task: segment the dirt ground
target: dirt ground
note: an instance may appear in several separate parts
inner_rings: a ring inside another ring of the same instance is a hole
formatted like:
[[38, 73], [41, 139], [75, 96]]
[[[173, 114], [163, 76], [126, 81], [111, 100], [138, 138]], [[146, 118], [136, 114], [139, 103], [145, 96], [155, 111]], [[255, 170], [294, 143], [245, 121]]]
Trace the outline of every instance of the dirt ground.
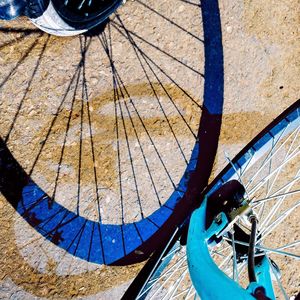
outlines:
[[[150, 215], [167, 200], [182, 176], [191, 155], [199, 125], [205, 78], [205, 63], [201, 9], [198, 2], [179, 0], [173, 2], [147, 1], [127, 1], [100, 35], [61, 38], [41, 33], [26, 19], [0, 23], [0, 135], [24, 170], [32, 176], [39, 186], [66, 208], [92, 220], [98, 220], [100, 212], [104, 224], [119, 224], [133, 222]], [[224, 64], [224, 100], [221, 131], [217, 156], [212, 178], [225, 166], [224, 150], [232, 157], [280, 113], [300, 98], [300, 32], [300, 0], [271, 1], [245, 0], [232, 1], [222, 0], [219, 4], [221, 21]], [[0, 194], [0, 299], [119, 299], [137, 272], [143, 264], [121, 267], [110, 267], [89, 263], [73, 256], [43, 238], [21, 218], [4, 197]], [[102, 207], [96, 206], [95, 193], [100, 201]], [[95, 173], [98, 184], [95, 191]], [[95, 152], [90, 151], [95, 144]], [[10, 28], [7, 32], [1, 28]]]

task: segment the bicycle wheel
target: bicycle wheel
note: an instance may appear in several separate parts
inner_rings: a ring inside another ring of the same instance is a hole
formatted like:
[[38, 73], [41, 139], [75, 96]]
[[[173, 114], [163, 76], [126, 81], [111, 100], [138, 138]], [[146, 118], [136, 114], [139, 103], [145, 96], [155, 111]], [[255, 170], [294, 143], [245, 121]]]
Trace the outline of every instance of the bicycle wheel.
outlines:
[[81, 1], [73, 0], [69, 1], [53, 0], [33, 0], [28, 2], [28, 6], [26, 14], [37, 27], [50, 34], [61, 36], [71, 36], [80, 34], [85, 32], [104, 22], [123, 2], [119, 0], [93, 1]]
[[[275, 120], [245, 147], [212, 182], [204, 193], [209, 197], [225, 183], [233, 179], [239, 180], [246, 189], [246, 197], [251, 200], [250, 205], [257, 215], [259, 219], [258, 239], [256, 245], [256, 256], [266, 254], [270, 260], [275, 261], [278, 268], [274, 266], [271, 271], [275, 282], [275, 291], [279, 298], [289, 299], [287, 295], [296, 296], [299, 291], [299, 282], [298, 275], [300, 271], [299, 238], [299, 215], [300, 171], [299, 164], [300, 142], [300, 99]], [[186, 251], [185, 246], [180, 244], [180, 234], [176, 234], [170, 241], [172, 248], [168, 245], [145, 281], [136, 286], [138, 299], [169, 299], [176, 298], [191, 299], [198, 297], [188, 273]], [[237, 225], [242, 228], [242, 232], [235, 227], [235, 232], [231, 232], [230, 239], [227, 235], [221, 244], [211, 250], [211, 255], [222, 271], [245, 287], [247, 283], [247, 253], [250, 229], [249, 224], [242, 218], [237, 221]], [[283, 273], [281, 281], [278, 269]]]

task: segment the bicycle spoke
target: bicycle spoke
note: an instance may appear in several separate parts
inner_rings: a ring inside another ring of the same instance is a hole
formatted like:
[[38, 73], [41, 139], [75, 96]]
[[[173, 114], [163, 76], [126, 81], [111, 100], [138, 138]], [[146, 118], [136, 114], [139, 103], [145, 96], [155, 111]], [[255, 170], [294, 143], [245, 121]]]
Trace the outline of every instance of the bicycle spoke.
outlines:
[[[187, 268], [182, 274], [181, 273], [179, 277], [176, 281], [172, 287], [173, 292], [172, 293], [170, 296], [171, 300], [172, 298], [175, 294], [176, 293], [179, 286], [182, 281], [188, 272]], [[166, 299], [167, 294], [166, 296], [161, 300]]]
[[261, 240], [265, 238], [268, 234], [270, 234], [272, 230], [273, 230], [285, 220], [294, 210], [295, 209], [299, 206], [300, 206], [300, 201], [299, 201], [292, 207], [291, 207], [282, 213], [270, 224], [259, 233], [263, 236], [262, 237]]
[[[159, 280], [164, 278], [166, 275], [166, 279], [164, 281], [155, 292], [156, 293], [152, 294], [150, 299], [159, 293], [164, 287], [172, 277], [185, 262], [185, 257], [183, 257], [172, 267], [171, 268], [171, 272], [166, 271], [168, 273], [158, 277]], [[149, 287], [148, 289], [143, 292], [140, 296], [144, 295], [142, 294], [147, 294], [148, 291], [151, 290], [152, 287]], [[153, 284], [157, 283], [158, 282], [154, 282]]]
[[187, 294], [184, 299], [186, 300], [193, 296], [193, 293], [195, 293], [195, 290], [192, 284], [191, 285], [188, 290]]
[[[278, 171], [278, 169], [282, 168], [284, 166], [297, 156], [300, 153], [300, 144], [285, 161], [280, 166], [275, 169], [269, 174], [260, 180], [252, 189], [248, 191], [250, 196], [251, 195], [254, 194], [264, 183]], [[299, 149], [297, 149], [298, 147]]]
[[233, 248], [232, 246], [233, 252], [233, 271], [232, 269], [233, 276], [233, 280], [237, 282], [238, 283], [239, 281], [237, 267], [237, 261], [236, 256], [235, 243], [234, 232], [232, 232], [232, 237], [233, 245], [232, 243]]
[[[260, 199], [252, 201], [251, 200], [251, 204], [259, 204], [267, 202], [271, 200], [273, 200], [277, 198], [280, 198], [285, 196], [292, 195], [300, 193], [300, 188], [299, 190], [289, 191], [289, 192], [277, 194], [269, 196], [265, 198]], [[253, 208], [256, 208], [257, 206], [258, 205], [253, 205]], [[297, 180], [300, 179], [300, 177], [297, 177]]]
[[[288, 194], [289, 191], [292, 187], [294, 183], [298, 181], [299, 175], [299, 170], [294, 178], [294, 179], [276, 191], [273, 195], [276, 194], [281, 193], [279, 192], [284, 191], [286, 195], [282, 196], [281, 199], [277, 200], [275, 204], [270, 211], [265, 217], [263, 221], [259, 223], [260, 228], [262, 228], [268, 225], [272, 219], [271, 216], [273, 216], [278, 210]], [[272, 182], [270, 187], [269, 184], [269, 179], [267, 183], [268, 189], [266, 196], [266, 198], [270, 196], [270, 192], [272, 189], [284, 165], [282, 164], [278, 170], [277, 171], [275, 177]], [[290, 153], [291, 150], [299, 133], [299, 127], [298, 127], [294, 138], [286, 154], [285, 153], [284, 161], [289, 157]], [[261, 221], [263, 213], [265, 205], [265, 204], [263, 204], [259, 213], [260, 219]], [[270, 170], [269, 173], [270, 175]]]
[[[283, 158], [284, 162], [290, 154], [291, 150], [293, 147], [295, 142], [298, 137], [300, 130], [300, 125], [297, 129], [295, 136], [286, 154], [285, 155], [284, 160]], [[274, 185], [279, 175], [281, 170], [283, 169], [281, 168], [280, 168], [277, 173], [270, 187], [270, 190], [272, 190], [272, 188]], [[268, 196], [269, 194], [269, 190], [267, 194]]]
[[[273, 136], [272, 142], [272, 146], [270, 150], [269, 151], [266, 156], [261, 163], [257, 172], [253, 178], [252, 176], [250, 183], [249, 181], [249, 185], [257, 175], [263, 168], [268, 162], [268, 161], [272, 159], [273, 155], [277, 155], [276, 154], [274, 150], [278, 143], [279, 143], [281, 136], [284, 136], [285, 131], [287, 130], [288, 126], [281, 132], [281, 134], [280, 135], [274, 143], [274, 138]], [[275, 150], [277, 151], [281, 150], [279, 149]]]
[[225, 157], [229, 163], [232, 167], [238, 178], [238, 179], [243, 186], [245, 187], [245, 191], [247, 195], [248, 199], [250, 199], [249, 194], [245, 185], [243, 182], [243, 181], [240, 175], [237, 170], [237, 169], [231, 160], [226, 152], [225, 153]]
[[300, 244], [300, 240], [290, 243], [287, 244], [279, 247], [275, 249], [277, 250], [281, 250], [283, 249], [295, 247], [296, 245]]
[[[269, 213], [265, 216], [264, 220], [262, 220], [260, 227], [260, 228], [267, 227], [271, 221], [274, 215], [276, 214], [280, 207], [286, 199], [287, 195], [283, 196], [276, 201], [274, 206], [271, 209]], [[291, 183], [287, 188], [287, 193], [291, 187], [292, 188], [293, 183]], [[298, 177], [298, 174], [297, 175]]]
[[271, 267], [272, 272], [274, 276], [276, 279], [276, 281], [285, 299], [285, 300], [289, 300], [289, 298], [285, 291], [276, 270], [275, 271], [274, 267], [269, 258], [268, 257], [269, 263], [269, 264]]
[[[260, 208], [259, 212], [258, 213], [258, 218], [260, 221], [263, 215], [265, 210], [265, 205], [266, 207], [265, 202]], [[266, 185], [267, 185], [266, 187], [267, 191], [266, 195], [270, 195], [268, 194], [270, 193], [272, 184], [270, 186], [270, 180], [268, 180]], [[272, 166], [272, 158], [269, 163], [268, 171], [269, 173], [270, 174]], [[271, 154], [273, 152], [274, 146], [274, 138], [272, 141], [272, 145], [271, 152], [272, 150]], [[274, 183], [276, 179], [274, 179], [273, 182]], [[278, 172], [276, 176], [280, 173]]]
[[[273, 151], [277, 144], [280, 140], [280, 137], [284, 135], [285, 131], [288, 129], [289, 125], [287, 125], [287, 127], [282, 131], [280, 135], [277, 139], [277, 141], [273, 144], [271, 149], [264, 160], [259, 168], [249, 181], [247, 184], [247, 186], [245, 188], [249, 186], [254, 180], [262, 170], [269, 161], [282, 149], [289, 140], [295, 131], [285, 140], [283, 144], [282, 144], [274, 151]], [[300, 125], [298, 125], [297, 130], [299, 130], [300, 126]]]
[[171, 299], [175, 299], [187, 294], [190, 290], [192, 287], [192, 285], [189, 286], [189, 287], [184, 290], [180, 292], [176, 295], [171, 298]]
[[[258, 245], [256, 243], [255, 247], [256, 249], [265, 251], [266, 253], [270, 252], [276, 254], [287, 256], [291, 257], [297, 260], [300, 259], [300, 255], [297, 255], [289, 252], [278, 250], [280, 248], [276, 249], [272, 249], [264, 246]], [[249, 246], [249, 243], [241, 241], [230, 239], [231, 238], [224, 237], [224, 239], [236, 244], [244, 245], [245, 246]]]

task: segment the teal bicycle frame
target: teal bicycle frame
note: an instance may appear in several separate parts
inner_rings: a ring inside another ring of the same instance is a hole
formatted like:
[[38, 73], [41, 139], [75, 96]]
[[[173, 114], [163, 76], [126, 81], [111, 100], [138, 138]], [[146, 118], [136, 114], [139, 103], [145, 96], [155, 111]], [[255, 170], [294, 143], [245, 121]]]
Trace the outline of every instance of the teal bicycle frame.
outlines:
[[218, 217], [218, 220], [214, 220], [211, 225], [206, 231], [205, 227], [207, 200], [206, 196], [200, 207], [193, 212], [190, 221], [187, 244], [187, 257], [190, 276], [193, 284], [198, 294], [202, 300], [220, 299], [225, 300], [240, 299], [238, 300], [258, 299], [253, 296], [258, 288], [264, 288], [266, 296], [273, 300], [275, 297], [272, 284], [271, 274], [271, 262], [265, 255], [259, 264], [255, 265], [255, 271], [257, 282], [250, 283], [246, 290], [244, 289], [220, 270], [213, 260], [209, 252], [210, 245], [209, 241], [215, 234], [216, 236], [229, 225], [229, 221], [225, 213], [221, 212]]

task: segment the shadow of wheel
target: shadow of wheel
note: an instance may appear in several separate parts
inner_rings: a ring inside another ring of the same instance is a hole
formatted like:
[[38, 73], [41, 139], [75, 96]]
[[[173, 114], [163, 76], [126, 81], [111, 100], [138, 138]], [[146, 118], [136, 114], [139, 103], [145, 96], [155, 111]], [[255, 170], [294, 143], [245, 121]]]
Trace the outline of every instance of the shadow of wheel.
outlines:
[[[195, 200], [206, 185], [212, 169], [217, 147], [221, 124], [223, 101], [223, 59], [220, 16], [217, 1], [202, 1], [201, 6], [204, 35], [205, 63], [204, 102], [203, 100], [201, 119], [197, 137], [196, 146], [192, 155], [189, 166], [179, 185], [179, 189], [174, 191], [176, 195], [172, 198], [172, 210], [168, 209], [168, 200], [162, 207], [152, 214], [153, 218], [158, 223], [153, 227], [148, 219], [121, 225], [100, 224], [80, 216], [59, 204], [33, 181], [18, 163], [8, 148], [5, 141], [1, 141], [1, 191], [7, 199], [29, 224], [42, 234], [45, 238], [74, 255], [89, 261], [118, 265], [125, 265], [135, 263], [146, 259], [156, 249], [164, 243], [173, 231], [185, 218], [195, 204]], [[112, 63], [112, 68], [114, 75], [114, 80], [119, 87], [123, 87], [121, 80]], [[102, 238], [105, 244], [92, 242]], [[123, 245], [128, 242], [128, 248]], [[142, 234], [146, 237], [141, 239]], [[124, 33], [129, 34], [125, 29]], [[109, 61], [112, 62], [111, 55]], [[103, 259], [106, 255], [108, 259]]]

